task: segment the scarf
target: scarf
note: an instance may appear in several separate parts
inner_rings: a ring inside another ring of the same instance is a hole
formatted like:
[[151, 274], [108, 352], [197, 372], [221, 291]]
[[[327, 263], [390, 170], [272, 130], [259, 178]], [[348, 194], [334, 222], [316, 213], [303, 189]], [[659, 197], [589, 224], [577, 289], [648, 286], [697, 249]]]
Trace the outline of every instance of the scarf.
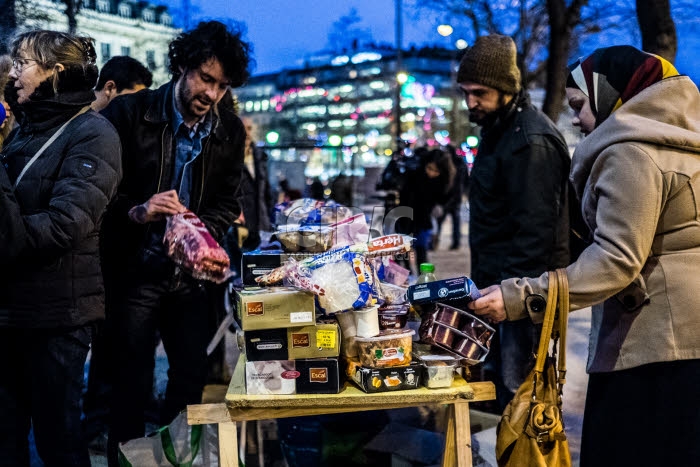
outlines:
[[580, 59], [569, 66], [569, 72], [566, 87], [580, 89], [589, 99], [591, 108], [596, 118], [596, 128], [623, 104], [646, 88], [663, 79], [679, 74], [672, 64], [661, 57], [641, 51], [631, 46], [624, 45], [598, 49], [585, 59]]

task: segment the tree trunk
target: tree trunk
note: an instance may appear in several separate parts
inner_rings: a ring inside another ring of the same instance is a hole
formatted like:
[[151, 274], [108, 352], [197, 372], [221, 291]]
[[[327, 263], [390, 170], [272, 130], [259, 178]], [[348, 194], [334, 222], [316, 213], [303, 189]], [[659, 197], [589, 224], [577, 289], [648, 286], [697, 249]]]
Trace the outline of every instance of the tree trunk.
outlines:
[[642, 49], [647, 52], [658, 55], [673, 63], [675, 59], [677, 51], [677, 38], [675, 24], [672, 18], [670, 8], [670, 0], [636, 0], [636, 8], [637, 16], [642, 38]]
[[556, 122], [564, 107], [564, 101], [566, 78], [566, 69], [568, 62], [572, 35], [574, 27], [580, 23], [582, 5], [586, 4], [588, 0], [573, 0], [570, 6], [566, 6], [565, 0], [546, 0], [550, 29], [548, 49], [548, 56], [546, 72], [545, 97], [542, 110], [552, 121]]
[[0, 55], [9, 53], [9, 43], [12, 36], [15, 32], [17, 27], [17, 21], [15, 5], [15, 0], [0, 0], [0, 25]]

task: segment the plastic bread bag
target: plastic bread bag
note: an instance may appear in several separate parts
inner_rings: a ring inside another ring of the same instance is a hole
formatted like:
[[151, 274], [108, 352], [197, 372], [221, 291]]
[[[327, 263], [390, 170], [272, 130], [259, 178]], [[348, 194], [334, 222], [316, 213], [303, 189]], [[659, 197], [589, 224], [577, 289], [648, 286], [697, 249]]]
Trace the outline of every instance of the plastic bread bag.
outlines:
[[[311, 266], [320, 262], [327, 261], [327, 257], [341, 256], [347, 252], [357, 253], [362, 255], [367, 258], [373, 258], [383, 256], [388, 256], [405, 253], [410, 251], [413, 238], [405, 235], [395, 234], [374, 238], [366, 243], [360, 243], [332, 249], [326, 252], [298, 262], [302, 266]], [[298, 267], [289, 261], [288, 262], [265, 275], [256, 278], [255, 281], [261, 285], [272, 285], [280, 282], [288, 276], [291, 272], [292, 267]]]
[[192, 211], [188, 211], [168, 217], [163, 241], [169, 257], [180, 267], [194, 278], [219, 283], [225, 282], [233, 273], [230, 269], [230, 260], [226, 252], [211, 235], [202, 221]]
[[285, 284], [305, 289], [317, 294], [319, 305], [327, 314], [349, 309], [359, 309], [371, 304], [374, 296], [372, 271], [363, 255], [345, 249], [341, 252], [336, 250], [336, 254], [326, 254], [317, 256], [308, 261], [297, 262], [290, 267], [285, 278]]

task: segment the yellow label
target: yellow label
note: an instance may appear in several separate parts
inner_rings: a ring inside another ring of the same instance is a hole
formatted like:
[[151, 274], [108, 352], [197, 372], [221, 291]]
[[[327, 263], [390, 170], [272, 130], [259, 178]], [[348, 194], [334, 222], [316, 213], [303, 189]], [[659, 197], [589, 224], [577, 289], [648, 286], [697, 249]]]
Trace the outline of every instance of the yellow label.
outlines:
[[336, 343], [337, 339], [335, 330], [316, 330], [316, 343], [318, 348], [322, 348], [333, 349], [336, 347]]

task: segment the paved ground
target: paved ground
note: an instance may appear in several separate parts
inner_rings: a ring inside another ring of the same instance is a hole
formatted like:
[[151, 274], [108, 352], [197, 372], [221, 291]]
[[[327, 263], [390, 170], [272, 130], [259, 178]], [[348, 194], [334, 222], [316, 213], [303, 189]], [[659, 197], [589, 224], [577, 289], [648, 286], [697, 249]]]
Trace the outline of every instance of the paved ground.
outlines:
[[[581, 426], [587, 380], [585, 369], [585, 362], [590, 324], [590, 309], [572, 313], [569, 323], [567, 354], [567, 364], [568, 370], [564, 401], [565, 421], [575, 467], [578, 465]], [[429, 252], [429, 260], [435, 264], [437, 278], [448, 278], [469, 274], [468, 224], [462, 223], [461, 247], [457, 250], [449, 250], [451, 231], [451, 221], [449, 217], [445, 222], [437, 250]], [[474, 446], [479, 452], [475, 459], [475, 465], [483, 467], [496, 467], [494, 451], [496, 417], [472, 411], [471, 418], [475, 441]], [[279, 460], [279, 443], [276, 438], [275, 421], [268, 421], [261, 424], [261, 431], [266, 449], [264, 465], [285, 466], [286, 462]], [[158, 352], [155, 391], [160, 397], [164, 393], [166, 381], [167, 361], [161, 347]], [[415, 425], [416, 418], [421, 416], [420, 412], [400, 411], [395, 411], [393, 422], [400, 424]], [[106, 466], [105, 458], [100, 452], [94, 452], [92, 458], [92, 466]], [[259, 465], [254, 454], [247, 465]], [[255, 435], [248, 435], [254, 445]], [[233, 347], [233, 339], [229, 336], [230, 347]], [[439, 427], [434, 429], [441, 435]], [[401, 465], [427, 465], [417, 464], [399, 464]], [[462, 219], [467, 219], [465, 211]]]

